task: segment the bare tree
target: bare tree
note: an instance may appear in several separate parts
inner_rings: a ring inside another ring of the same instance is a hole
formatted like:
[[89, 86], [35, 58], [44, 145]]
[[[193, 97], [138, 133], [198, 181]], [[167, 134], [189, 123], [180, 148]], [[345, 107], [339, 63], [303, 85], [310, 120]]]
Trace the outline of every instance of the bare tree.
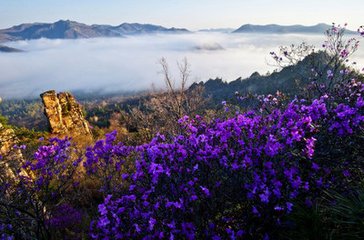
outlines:
[[192, 89], [190, 87], [190, 66], [186, 58], [179, 62], [177, 64], [179, 75], [178, 79], [176, 80], [170, 70], [170, 68], [166, 59], [162, 58], [159, 62], [161, 66], [165, 85], [165, 89], [160, 92], [154, 92], [137, 108], [133, 108], [131, 111], [135, 124], [145, 129], [149, 129], [151, 133], [161, 132], [167, 135], [177, 133], [179, 130], [177, 122], [179, 119], [186, 115], [192, 116], [202, 111], [206, 100], [203, 96], [203, 89], [200, 85]]

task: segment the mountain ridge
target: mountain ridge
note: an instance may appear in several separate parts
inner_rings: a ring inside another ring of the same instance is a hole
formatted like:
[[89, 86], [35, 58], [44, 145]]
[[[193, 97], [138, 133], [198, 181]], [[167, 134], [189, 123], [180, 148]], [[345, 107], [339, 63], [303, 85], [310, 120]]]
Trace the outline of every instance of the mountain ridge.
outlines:
[[[240, 27], [232, 32], [233, 33], [273, 33], [278, 34], [301, 33], [308, 33], [321, 34], [323, 33], [332, 26], [324, 23], [317, 23], [319, 24], [307, 26], [298, 24], [292, 25], [267, 24], [265, 25], [245, 24]], [[356, 32], [347, 29], [345, 32], [349, 34], [355, 34]]]
[[9, 53], [20, 52], [24, 52], [23, 50], [19, 49], [6, 46], [2, 45], [0, 45], [0, 52]]
[[93, 24], [89, 25], [69, 20], [60, 20], [53, 23], [26, 23], [18, 25], [5, 29], [0, 29], [0, 42], [23, 40], [28, 40], [44, 38], [55, 39], [74, 39], [85, 38], [108, 37], [122, 37], [128, 35], [162, 33], [188, 33], [189, 31], [184, 28], [168, 28], [158, 25], [134, 23], [123, 23], [117, 26]]
[[329, 64], [330, 58], [325, 52], [316, 52], [310, 54], [296, 64], [294, 65], [287, 66], [278, 71], [265, 75], [261, 75], [257, 72], [252, 73], [251, 77], [245, 78], [240, 77], [232, 81], [225, 81], [221, 78], [211, 79], [197, 83], [193, 83], [190, 88], [191, 89], [198, 87], [203, 87], [205, 96], [209, 97], [214, 100], [214, 104], [217, 104], [224, 100], [235, 98], [235, 92], [244, 96], [250, 94], [273, 94], [278, 91], [289, 93], [293, 96], [302, 93], [303, 90], [301, 88], [306, 86], [311, 82], [310, 77], [312, 73], [311, 70], [313, 66], [318, 66], [319, 69], [324, 69], [325, 65]]
[[[169, 28], [160, 25], [135, 23], [131, 23], [125, 22], [115, 26], [106, 24], [93, 24], [89, 25], [69, 20], [60, 20], [52, 23], [42, 23], [38, 22], [32, 23], [25, 23], [17, 25], [4, 29], [0, 29], [0, 42], [5, 42], [21, 40], [31, 40], [43, 38], [54, 39], [73, 39], [86, 38], [109, 37], [124, 37], [130, 35], [165, 33], [191, 33], [187, 28], [177, 28], [173, 27]], [[292, 25], [267, 24], [265, 25], [245, 24], [237, 29], [227, 28], [205, 29], [198, 30], [197, 32], [211, 32], [234, 33], [254, 33], [277, 34], [303, 33], [314, 34], [322, 34], [332, 26], [324, 23], [319, 23], [319, 24], [308, 26], [298, 24]], [[346, 33], [350, 34], [354, 34], [357, 32], [346, 29]]]

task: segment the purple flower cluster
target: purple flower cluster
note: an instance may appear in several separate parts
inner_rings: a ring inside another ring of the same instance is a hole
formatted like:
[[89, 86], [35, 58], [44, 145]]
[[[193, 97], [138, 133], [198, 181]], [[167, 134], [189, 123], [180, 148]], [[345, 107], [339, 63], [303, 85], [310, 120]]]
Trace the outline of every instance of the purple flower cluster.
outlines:
[[[82, 163], [88, 175], [102, 181], [101, 186], [101, 191], [107, 194], [111, 192], [117, 192], [121, 189], [121, 185], [124, 179], [128, 178], [127, 170], [125, 168], [125, 163], [130, 156], [133, 149], [133, 147], [126, 146], [121, 143], [114, 145], [113, 144], [116, 138], [116, 131], [114, 131], [105, 135], [105, 140], [101, 140], [97, 141], [93, 147], [88, 147], [85, 154], [86, 160]], [[132, 169], [128, 169], [129, 171]]]
[[15, 239], [12, 235], [8, 233], [8, 232], [12, 231], [12, 227], [13, 228], [11, 224], [6, 224], [0, 223], [0, 239], [3, 240], [11, 240]]
[[344, 102], [339, 102], [333, 109], [334, 114], [330, 121], [329, 131], [336, 132], [338, 136], [344, 136], [347, 134], [352, 134], [355, 130], [360, 129], [363, 124], [364, 120], [363, 112], [364, 106], [363, 94], [364, 92], [364, 84], [361, 83], [354, 80], [353, 79], [350, 83], [343, 85], [337, 94], [340, 97], [344, 98]]
[[73, 155], [77, 153], [71, 151], [71, 146], [70, 139], [67, 138], [63, 139], [53, 138], [49, 140], [49, 145], [42, 146], [35, 152], [34, 157], [34, 161], [27, 161], [23, 167], [25, 169], [31, 172], [34, 177], [30, 182], [35, 186], [38, 191], [44, 189], [48, 192], [51, 188], [59, 190], [61, 189], [54, 186], [50, 186], [53, 184], [60, 186], [64, 186], [64, 183], [73, 180], [72, 177], [74, 173], [82, 158], [77, 158], [75, 159]]
[[[96, 239], [112, 237], [119, 239], [137, 238], [150, 239], [202, 239], [206, 238], [219, 239], [246, 237], [261, 238], [270, 236], [270, 229], [280, 226], [283, 217], [291, 212], [297, 198], [303, 198], [307, 204], [312, 203], [316, 193], [323, 187], [330, 187], [332, 180], [327, 162], [319, 162], [319, 158], [315, 158], [315, 148], [322, 135], [337, 131], [340, 137], [350, 137], [353, 133], [363, 132], [363, 108], [361, 92], [355, 91], [355, 101], [348, 101], [337, 104], [327, 95], [310, 102], [294, 100], [284, 109], [276, 108], [269, 114], [262, 114], [251, 111], [246, 113], [238, 113], [235, 117], [224, 120], [218, 119], [208, 123], [201, 117], [190, 118], [186, 116], [179, 121], [184, 133], [169, 141], [162, 135], [156, 136], [150, 143], [132, 148], [126, 148], [122, 145], [111, 145], [107, 148], [114, 154], [111, 159], [122, 159], [132, 153], [135, 158], [135, 172], [126, 178], [129, 184], [129, 190], [120, 196], [108, 195], [103, 203], [99, 205], [99, 217], [92, 225], [92, 237]], [[105, 164], [111, 153], [106, 153], [100, 156]]]
[[[32, 160], [26, 161], [22, 169], [18, 171], [19, 174], [17, 179], [7, 179], [0, 182], [0, 223], [5, 220], [11, 224], [7, 226], [13, 226], [12, 232], [16, 239], [50, 239], [62, 230], [66, 228], [69, 230], [78, 223], [82, 217], [79, 212], [66, 203], [71, 201], [69, 196], [77, 182], [76, 173], [82, 159], [77, 152], [72, 147], [69, 138], [62, 139], [54, 138], [49, 140], [49, 144], [39, 147]], [[12, 238], [5, 238], [7, 230], [2, 228], [0, 231], [0, 235], [6, 239]], [[57, 233], [53, 233], [55, 228]]]

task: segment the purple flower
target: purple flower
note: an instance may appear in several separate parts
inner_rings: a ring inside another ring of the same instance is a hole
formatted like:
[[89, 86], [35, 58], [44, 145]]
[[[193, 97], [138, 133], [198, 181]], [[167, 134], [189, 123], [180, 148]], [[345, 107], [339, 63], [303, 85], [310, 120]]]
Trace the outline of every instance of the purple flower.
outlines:
[[107, 215], [107, 211], [108, 213], [106, 206], [104, 204], [100, 204], [98, 207], [99, 213], [102, 215]]
[[343, 170], [343, 172], [342, 172], [345, 177], [350, 177], [351, 175], [349, 170]]
[[259, 195], [261, 202], [265, 203], [269, 203], [270, 192], [269, 192], [268, 188], [265, 188], [264, 192], [260, 194]]
[[288, 202], [286, 204], [288, 213], [292, 211], [293, 205], [292, 203]]
[[316, 140], [314, 137], [310, 137], [312, 138], [307, 138], [306, 141], [306, 150], [308, 158], [312, 159], [311, 158], [313, 157], [314, 153], [314, 148]]
[[190, 198], [191, 201], [195, 201], [199, 199], [198, 198], [196, 195], [192, 195]]
[[157, 221], [155, 220], [157, 219], [151, 218], [149, 220], [149, 230], [152, 231]]
[[318, 164], [314, 162], [312, 162], [312, 169], [316, 171], [318, 171], [320, 168]]
[[202, 191], [205, 195], [205, 196], [209, 197], [210, 196], [210, 192], [208, 188], [201, 186], [200, 187]]
[[274, 210], [280, 212], [284, 210], [284, 208], [280, 206], [276, 206], [275, 205]]

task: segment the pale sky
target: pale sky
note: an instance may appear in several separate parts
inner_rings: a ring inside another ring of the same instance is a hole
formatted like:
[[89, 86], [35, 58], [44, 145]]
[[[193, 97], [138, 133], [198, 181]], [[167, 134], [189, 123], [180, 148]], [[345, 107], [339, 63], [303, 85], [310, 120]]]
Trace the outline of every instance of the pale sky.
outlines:
[[67, 19], [89, 24], [107, 24], [116, 25], [126, 22], [148, 23], [162, 25], [168, 27], [183, 27], [193, 30], [205, 28], [213, 28], [226, 27], [237, 28], [246, 23], [259, 24], [265, 24], [274, 23], [286, 25], [296, 24], [311, 25], [319, 23], [348, 23], [350, 29], [355, 29], [359, 26], [364, 24], [364, 0], [347, 0], [343, 1], [331, 0], [227, 0], [0, 0], [0, 28], [5, 28], [23, 23], [42, 22], [54, 22], [60, 19]]

